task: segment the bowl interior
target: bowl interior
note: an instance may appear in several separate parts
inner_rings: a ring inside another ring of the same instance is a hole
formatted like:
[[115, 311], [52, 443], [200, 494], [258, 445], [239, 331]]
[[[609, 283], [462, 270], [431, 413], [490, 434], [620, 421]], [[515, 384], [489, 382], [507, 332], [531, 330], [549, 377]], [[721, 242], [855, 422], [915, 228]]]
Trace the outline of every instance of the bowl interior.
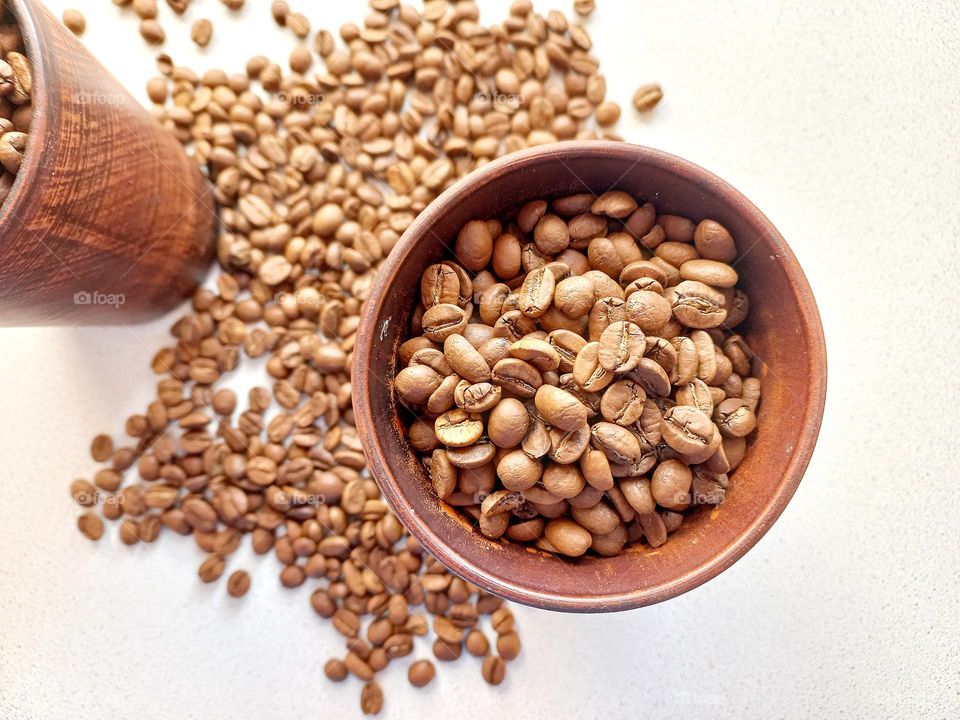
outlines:
[[[436, 557], [458, 574], [488, 590], [520, 602], [552, 609], [583, 611], [619, 610], [657, 602], [695, 587], [729, 566], [760, 538], [791, 497], [809, 460], [819, 427], [825, 389], [825, 364], [822, 333], [812, 295], [798, 264], [774, 227], [753, 205], [725, 183], [696, 166], [660, 152], [621, 143], [566, 143], [510, 156], [474, 174], [446, 192], [416, 219], [383, 269], [378, 286], [368, 304], [358, 344], [356, 394], [359, 426], [370, 458], [370, 468], [400, 519]], [[682, 214], [697, 220], [709, 217], [725, 225], [738, 243], [740, 284], [752, 300], [748, 320], [738, 329], [762, 360], [763, 393], [758, 413], [758, 430], [742, 464], [732, 474], [726, 500], [719, 508], [701, 508], [689, 515], [665, 545], [655, 550], [641, 545], [613, 558], [585, 557], [570, 561], [505, 541], [491, 541], [472, 528], [467, 520], [433, 496], [428, 476], [407, 442], [389, 384], [397, 369], [397, 346], [408, 337], [410, 315], [418, 294], [420, 272], [445, 255], [460, 226], [470, 219], [500, 217], [530, 200], [588, 191], [598, 194], [616, 188], [654, 203], [660, 212]]]

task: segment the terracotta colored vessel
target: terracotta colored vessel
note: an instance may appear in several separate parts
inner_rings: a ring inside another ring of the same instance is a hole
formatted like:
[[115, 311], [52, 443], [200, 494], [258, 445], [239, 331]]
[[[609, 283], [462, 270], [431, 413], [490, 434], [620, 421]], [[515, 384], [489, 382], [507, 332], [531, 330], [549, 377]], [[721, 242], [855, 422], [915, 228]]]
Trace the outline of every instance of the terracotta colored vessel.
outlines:
[[[623, 610], [667, 600], [700, 585], [732, 565], [763, 536], [794, 494], [813, 452], [822, 417], [826, 386], [825, 346], [817, 308], [804, 274], [782, 237], [758, 209], [725, 182], [687, 161], [652, 149], [614, 142], [569, 142], [519, 152], [476, 171], [437, 198], [408, 229], [382, 269], [376, 288], [366, 307], [356, 347], [353, 384], [355, 415], [372, 473], [397, 515], [423, 545], [453, 572], [494, 593], [528, 605], [557, 610], [591, 612]], [[470, 219], [496, 217], [531, 199], [588, 191], [599, 194], [614, 187], [653, 201], [661, 212], [679, 213], [697, 220], [710, 217], [726, 225], [738, 243], [740, 284], [751, 297], [751, 315], [740, 330], [765, 363], [758, 433], [741, 466], [732, 475], [726, 501], [718, 508], [700, 508], [688, 516], [679, 530], [658, 550], [643, 545], [611, 559], [591, 556], [569, 561], [505, 541], [490, 541], [431, 493], [429, 479], [408, 443], [387, 384], [395, 373], [397, 345], [405, 339], [422, 269], [441, 258], [461, 225]]]
[[33, 115], [29, 146], [14, 185], [0, 211], [0, 325], [115, 323], [144, 320], [172, 307], [191, 292], [213, 258], [216, 212], [210, 187], [181, 147], [42, 5], [35, 0], [5, 0], [19, 22], [33, 73]]

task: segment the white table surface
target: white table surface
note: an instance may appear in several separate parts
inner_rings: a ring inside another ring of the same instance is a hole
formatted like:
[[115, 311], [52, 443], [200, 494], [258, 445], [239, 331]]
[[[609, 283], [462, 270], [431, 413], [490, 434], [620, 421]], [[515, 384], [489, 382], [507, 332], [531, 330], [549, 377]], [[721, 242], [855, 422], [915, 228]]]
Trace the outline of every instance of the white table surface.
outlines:
[[[777, 224], [804, 266], [820, 304], [830, 360], [830, 390], [819, 446], [794, 501], [760, 544], [724, 575], [675, 601], [623, 614], [583, 618], [517, 608], [525, 646], [500, 689], [486, 688], [473, 658], [445, 667], [427, 691], [413, 691], [400, 667], [382, 673], [388, 717], [658, 718], [957, 717], [960, 712], [960, 476], [957, 463], [960, 330], [960, 149], [960, 47], [957, 4], [945, 2], [702, 2], [602, 0], [589, 24], [612, 98], [623, 102], [625, 138], [680, 154], [720, 174], [751, 198]], [[342, 642], [308, 607], [309, 588], [281, 590], [272, 558], [253, 563], [253, 589], [241, 602], [197, 581], [195, 570], [202, 556], [187, 540], [166, 536], [154, 546], [124, 548], [112, 532], [98, 545], [79, 537], [67, 482], [92, 471], [86, 452], [95, 431], [121, 432], [123, 419], [152, 399], [148, 359], [166, 339], [169, 318], [136, 327], [1, 330], [0, 531], [0, 718], [345, 718], [357, 716], [360, 683], [329, 684], [321, 666]], [[249, 0], [240, 20], [231, 20], [216, 0], [195, 0], [185, 22], [164, 21], [173, 58], [197, 68], [241, 66], [247, 55], [266, 47], [278, 62], [288, 54], [291, 36], [272, 27], [265, 0]], [[54, 12], [77, 6], [88, 16], [87, 46], [142, 99], [142, 82], [153, 70], [152, 55], [138, 39], [135, 19], [106, 0], [47, 0]], [[328, 29], [365, 15], [365, 2], [291, 0]], [[638, 118], [628, 106], [633, 88], [650, 80], [662, 83], [666, 99], [649, 118]], [[187, 22], [202, 15], [216, 20], [215, 40], [204, 54], [192, 49]], [[485, 19], [502, 19], [507, 0], [479, 0]]]

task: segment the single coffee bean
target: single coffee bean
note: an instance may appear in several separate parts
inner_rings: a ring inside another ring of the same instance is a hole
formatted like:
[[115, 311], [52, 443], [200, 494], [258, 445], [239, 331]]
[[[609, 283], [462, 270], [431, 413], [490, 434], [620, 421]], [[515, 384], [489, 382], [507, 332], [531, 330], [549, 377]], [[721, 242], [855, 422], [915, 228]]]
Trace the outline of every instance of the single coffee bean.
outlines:
[[438, 439], [445, 445], [458, 448], [467, 447], [477, 442], [483, 434], [483, 422], [480, 416], [470, 414], [460, 409], [456, 409], [439, 416], [435, 422], [434, 431]]
[[484, 658], [482, 665], [482, 675], [485, 681], [491, 685], [496, 686], [502, 683], [505, 677], [506, 671], [506, 664], [501, 657], [494, 655], [489, 655]]
[[673, 459], [662, 462], [654, 471], [651, 478], [651, 492], [658, 505], [671, 510], [683, 510], [691, 503], [689, 495], [693, 477], [692, 471], [687, 465], [678, 460]]
[[468, 633], [465, 640], [465, 646], [468, 652], [475, 657], [483, 657], [487, 655], [489, 651], [490, 645], [489, 641], [482, 631], [474, 629]]
[[104, 529], [103, 523], [99, 516], [91, 512], [86, 512], [79, 517], [77, 521], [78, 528], [82, 534], [90, 540], [97, 541], [102, 537]]
[[457, 405], [469, 413], [478, 414], [490, 411], [501, 401], [501, 388], [490, 383], [484, 382], [473, 384], [467, 384], [466, 381], [460, 381], [455, 396]]
[[727, 475], [712, 473], [701, 467], [695, 467], [693, 474], [693, 479], [691, 487], [691, 501], [697, 505], [720, 505], [724, 500], [729, 481]]
[[494, 367], [492, 373], [492, 381], [505, 390], [520, 398], [533, 398], [543, 382], [540, 372], [532, 365], [522, 360], [515, 358], [508, 358], [498, 362]]
[[504, 455], [497, 464], [497, 474], [505, 488], [515, 491], [524, 491], [534, 486], [540, 479], [543, 468], [539, 461], [521, 450], [515, 450]]
[[720, 224], [712, 220], [707, 219], [700, 222], [697, 226], [694, 233], [694, 241], [696, 249], [703, 258], [731, 264], [736, 258], [736, 246], [729, 232]]
[[593, 203], [591, 207], [591, 212], [598, 215], [604, 215], [618, 219], [627, 217], [636, 210], [638, 206], [633, 197], [622, 191], [613, 190], [605, 193], [597, 198]]
[[702, 381], [695, 377], [690, 383], [676, 390], [676, 400], [678, 405], [688, 405], [696, 408], [708, 416], [712, 416], [714, 408], [713, 401], [709, 387]]
[[547, 540], [559, 552], [570, 557], [578, 557], [584, 554], [592, 543], [592, 538], [589, 532], [574, 521], [562, 518], [552, 520], [546, 525], [544, 533]]
[[610, 422], [598, 422], [592, 426], [591, 433], [593, 441], [596, 447], [605, 453], [610, 462], [620, 464], [639, 461], [641, 454], [640, 444], [635, 435], [625, 428]]
[[558, 329], [549, 333], [546, 340], [555, 350], [560, 358], [559, 365], [557, 369], [561, 372], [567, 373], [572, 372], [573, 366], [577, 356], [580, 351], [586, 343], [585, 339], [579, 335], [569, 330], [563, 329]]
[[537, 391], [535, 398], [535, 404], [543, 419], [550, 425], [565, 431], [574, 431], [585, 425], [591, 413], [589, 408], [582, 403], [572, 394], [560, 388], [550, 385], [542, 385]]
[[687, 405], [678, 405], [671, 408], [664, 414], [661, 429], [663, 438], [670, 447], [692, 462], [701, 462], [711, 455], [719, 444], [719, 432], [708, 416], [701, 411]]
[[516, 277], [522, 270], [521, 258], [521, 244], [519, 239], [511, 233], [504, 233], [497, 238], [494, 243], [491, 262], [493, 271], [497, 277], [507, 280]]
[[384, 698], [382, 690], [376, 681], [370, 680], [362, 687], [361, 692], [360, 704], [362, 712], [366, 715], [375, 715], [380, 713], [383, 707]]
[[554, 211], [558, 214], [565, 217], [571, 217], [588, 211], [596, 198], [592, 193], [584, 192], [558, 198], [554, 199], [551, 204]]
[[600, 342], [591, 342], [584, 345], [578, 353], [572, 369], [575, 382], [584, 390], [592, 392], [601, 390], [612, 382], [615, 374], [601, 366], [599, 356]]
[[624, 308], [624, 314], [627, 320], [637, 325], [645, 333], [655, 333], [670, 320], [672, 309], [668, 300], [658, 293], [649, 291], [639, 291], [633, 293], [627, 298]]
[[434, 342], [442, 342], [448, 337], [455, 334], [462, 333], [469, 320], [469, 315], [459, 305], [449, 304], [438, 304], [429, 308], [423, 313], [422, 326], [423, 335]]
[[603, 332], [599, 340], [598, 353], [598, 362], [605, 370], [619, 374], [629, 372], [640, 362], [646, 349], [645, 337], [640, 328], [634, 323], [627, 321], [621, 321], [610, 324]]
[[572, 498], [576, 496], [584, 489], [585, 481], [577, 465], [565, 464], [550, 464], [544, 470], [542, 481], [543, 487], [555, 497], [563, 499]]
[[460, 282], [458, 274], [448, 265], [438, 263], [428, 267], [422, 276], [420, 286], [422, 304], [426, 309], [438, 304], [459, 304], [460, 292]]
[[237, 570], [229, 576], [227, 583], [227, 591], [233, 597], [240, 597], [246, 594], [249, 589], [251, 583], [249, 574], [243, 570]]
[[735, 286], [738, 280], [738, 273], [727, 264], [718, 261], [706, 259], [694, 259], [683, 263], [680, 267], [680, 277], [685, 280], [698, 281], [715, 288], [731, 288]]
[[671, 388], [669, 377], [662, 367], [652, 359], [643, 356], [638, 362], [635, 368], [628, 373], [627, 377], [642, 387], [649, 397], [665, 397], [670, 394]]
[[571, 431], [563, 431], [553, 427], [549, 432], [550, 446], [548, 457], [556, 463], [565, 464], [575, 463], [583, 454], [589, 445], [591, 435], [590, 426], [585, 425], [578, 429]]
[[603, 394], [600, 407], [604, 420], [624, 426], [629, 426], [639, 420], [646, 400], [646, 394], [643, 388], [637, 383], [631, 380], [620, 380], [615, 382], [606, 389]]
[[722, 434], [726, 437], [744, 437], [756, 428], [756, 417], [742, 398], [729, 398], [720, 403], [716, 411], [717, 426]]
[[511, 310], [504, 313], [496, 322], [494, 329], [495, 336], [507, 338], [513, 342], [521, 340], [527, 335], [535, 330], [536, 325], [534, 319], [524, 314], [518, 310]]
[[524, 453], [533, 458], [540, 458], [549, 453], [551, 449], [551, 438], [548, 430], [545, 424], [537, 418], [530, 417], [528, 430], [521, 443], [521, 447]]
[[476, 272], [483, 270], [490, 260], [493, 250], [493, 237], [487, 224], [480, 220], [472, 220], [465, 224], [458, 234], [454, 246], [454, 254], [464, 267], [471, 271]]
[[520, 291], [519, 300], [519, 309], [524, 315], [534, 318], [541, 317], [547, 310], [553, 300], [555, 288], [555, 281], [553, 273], [547, 268], [540, 268], [527, 274]]
[[668, 300], [671, 305], [673, 316], [681, 323], [688, 327], [700, 329], [718, 327], [723, 323], [727, 316], [723, 295], [712, 288], [700, 282], [691, 280], [685, 280], [678, 285], [669, 289], [668, 294]]
[[545, 214], [537, 223], [534, 229], [534, 243], [539, 251], [547, 255], [552, 255], [560, 252], [567, 248], [570, 243], [570, 236], [566, 222], [561, 218], [555, 215]]
[[526, 434], [529, 424], [529, 416], [527, 410], [520, 401], [514, 398], [504, 398], [491, 410], [487, 423], [487, 433], [492, 443], [501, 448], [515, 448], [520, 444]]
[[638, 522], [643, 531], [644, 536], [649, 545], [653, 548], [659, 547], [665, 543], [668, 535], [666, 526], [661, 515], [655, 512], [643, 513], [638, 515]]
[[430, 397], [440, 386], [442, 379], [440, 375], [431, 368], [425, 365], [413, 365], [401, 370], [394, 380], [394, 386], [401, 402], [415, 407], [424, 405]]
[[463, 378], [471, 383], [482, 383], [490, 380], [491, 374], [489, 365], [475, 347], [462, 335], [455, 334], [447, 337], [444, 341], [444, 355], [451, 368]]
[[418, 688], [422, 688], [430, 684], [434, 679], [436, 672], [435, 667], [431, 661], [427, 660], [417, 660], [411, 664], [408, 670], [408, 679], [411, 685]]
[[590, 447], [586, 447], [579, 459], [581, 470], [586, 482], [596, 489], [604, 492], [612, 488], [614, 484], [609, 461], [605, 453], [601, 450]]
[[659, 103], [663, 96], [663, 92], [659, 85], [655, 84], [648, 84], [640, 87], [636, 90], [632, 98], [632, 102], [636, 110], [643, 112], [651, 110]]
[[608, 229], [608, 219], [603, 216], [585, 211], [572, 218], [567, 225], [568, 232], [573, 246], [581, 249], [589, 244], [592, 239], [606, 236]]
[[510, 348], [510, 355], [525, 361], [533, 365], [542, 372], [557, 370], [560, 365], [561, 358], [558, 352], [547, 340], [531, 337], [526, 337], [512, 344]]

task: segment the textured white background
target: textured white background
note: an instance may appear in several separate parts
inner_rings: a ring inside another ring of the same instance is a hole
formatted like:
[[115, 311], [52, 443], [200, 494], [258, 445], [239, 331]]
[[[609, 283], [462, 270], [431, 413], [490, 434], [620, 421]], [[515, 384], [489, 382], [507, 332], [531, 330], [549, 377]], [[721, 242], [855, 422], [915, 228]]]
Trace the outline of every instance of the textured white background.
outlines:
[[[430, 690], [414, 692], [400, 666], [382, 674], [389, 718], [438, 716], [552, 718], [957, 717], [960, 712], [960, 473], [958, 469], [960, 206], [960, 48], [957, 6], [947, 2], [699, 2], [603, 0], [589, 23], [612, 97], [625, 104], [624, 136], [686, 157], [727, 178], [770, 216], [799, 256], [821, 305], [830, 361], [830, 392], [818, 450], [794, 500], [769, 534], [736, 566], [704, 587], [663, 605], [619, 615], [580, 617], [517, 609], [525, 650], [498, 690], [484, 687], [474, 658], [443, 668]], [[95, 546], [78, 536], [66, 483], [92, 471], [86, 455], [89, 438], [102, 428], [118, 433], [127, 414], [142, 411], [154, 380], [147, 361], [163, 341], [170, 318], [131, 328], [0, 330], [0, 459], [0, 718], [348, 718], [358, 714], [358, 681], [333, 686], [322, 676], [321, 665], [342, 643], [308, 608], [309, 586], [282, 592], [272, 558], [255, 565], [251, 594], [239, 602], [195, 579], [201, 555], [188, 541], [168, 536], [154, 546], [125, 549], [113, 536]], [[217, 21], [217, 35], [205, 54], [193, 51], [185, 22], [164, 21], [174, 59], [201, 69], [219, 64], [239, 69], [246, 56], [265, 47], [280, 62], [290, 49], [290, 36], [272, 27], [265, 0], [249, 0], [241, 21], [231, 20], [216, 0], [196, 0], [186, 21], [205, 15]], [[48, 0], [53, 10], [80, 6], [90, 22], [85, 42], [138, 96], [154, 66], [131, 17], [105, 0]], [[318, 24], [333, 29], [366, 13], [360, 0], [292, 0]], [[655, 79], [667, 96], [650, 118], [637, 118], [628, 105], [634, 87]], [[487, 21], [502, 19], [507, 0], [479, 1]]]

